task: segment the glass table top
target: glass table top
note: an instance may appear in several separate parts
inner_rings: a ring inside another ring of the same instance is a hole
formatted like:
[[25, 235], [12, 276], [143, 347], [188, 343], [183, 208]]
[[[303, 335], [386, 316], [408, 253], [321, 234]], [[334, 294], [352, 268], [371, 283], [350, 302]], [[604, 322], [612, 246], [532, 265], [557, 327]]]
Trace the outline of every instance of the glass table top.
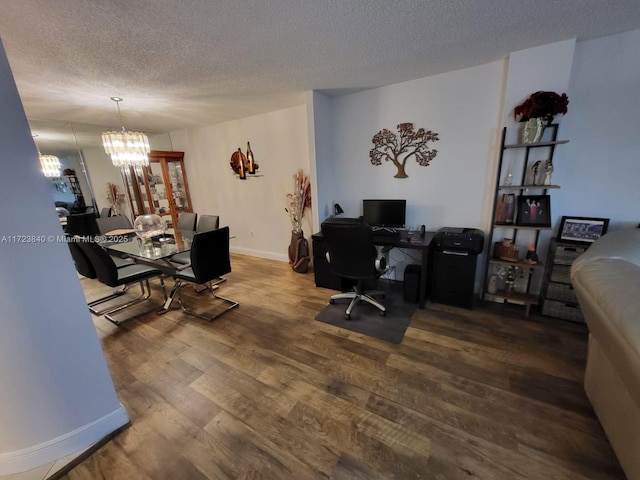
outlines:
[[163, 234], [147, 239], [142, 239], [136, 235], [128, 237], [126, 236], [119, 236], [111, 241], [102, 242], [101, 245], [108, 250], [115, 253], [125, 254], [130, 256], [148, 260], [161, 260], [178, 253], [189, 251], [191, 247], [191, 241], [195, 232], [189, 231], [176, 231], [169, 229]]

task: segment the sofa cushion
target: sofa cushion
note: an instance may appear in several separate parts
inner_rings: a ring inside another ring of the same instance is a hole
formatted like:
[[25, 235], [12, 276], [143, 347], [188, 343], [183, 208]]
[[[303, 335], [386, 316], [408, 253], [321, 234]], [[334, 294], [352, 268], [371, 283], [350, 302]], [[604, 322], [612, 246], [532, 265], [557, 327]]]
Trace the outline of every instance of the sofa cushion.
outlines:
[[571, 271], [573, 275], [582, 268], [582, 266], [596, 259], [603, 258], [622, 259], [634, 264], [640, 266], [640, 228], [636, 229], [628, 229], [620, 230], [606, 234], [592, 244], [590, 248], [573, 262]]
[[[631, 395], [640, 408], [640, 266], [619, 258], [606, 258], [603, 252], [595, 258], [591, 258], [586, 262], [582, 262], [577, 269], [572, 269], [572, 282], [591, 334], [595, 337], [611, 363], [627, 386]], [[583, 256], [590, 252], [589, 249]]]

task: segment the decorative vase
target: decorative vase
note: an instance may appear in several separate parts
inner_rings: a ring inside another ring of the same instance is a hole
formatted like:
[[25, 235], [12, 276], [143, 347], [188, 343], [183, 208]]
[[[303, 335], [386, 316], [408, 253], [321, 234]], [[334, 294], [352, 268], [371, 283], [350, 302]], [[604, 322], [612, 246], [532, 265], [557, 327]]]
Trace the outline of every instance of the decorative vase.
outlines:
[[135, 232], [138, 237], [144, 240], [149, 240], [153, 237], [163, 235], [166, 227], [164, 220], [158, 214], [146, 214], [137, 217], [134, 221], [133, 227]]
[[522, 132], [522, 143], [526, 144], [537, 143], [541, 138], [545, 127], [544, 122], [542, 118], [531, 118], [525, 122]]
[[291, 236], [291, 240], [288, 249], [289, 262], [292, 269], [298, 273], [307, 273], [310, 258], [309, 255], [309, 247], [308, 242], [304, 236], [303, 231], [298, 232], [292, 231]]
[[487, 292], [490, 294], [496, 294], [498, 290], [498, 276], [494, 274], [490, 276], [487, 288]]

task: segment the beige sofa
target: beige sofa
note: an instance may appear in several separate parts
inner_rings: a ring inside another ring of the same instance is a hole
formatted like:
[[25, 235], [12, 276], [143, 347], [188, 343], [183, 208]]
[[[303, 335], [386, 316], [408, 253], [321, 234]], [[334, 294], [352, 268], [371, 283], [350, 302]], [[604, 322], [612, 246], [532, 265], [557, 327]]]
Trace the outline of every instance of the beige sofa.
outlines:
[[628, 478], [634, 480], [640, 480], [640, 229], [629, 229], [609, 233], [599, 239], [572, 264], [571, 279], [589, 330], [588, 356], [585, 377], [585, 391]]

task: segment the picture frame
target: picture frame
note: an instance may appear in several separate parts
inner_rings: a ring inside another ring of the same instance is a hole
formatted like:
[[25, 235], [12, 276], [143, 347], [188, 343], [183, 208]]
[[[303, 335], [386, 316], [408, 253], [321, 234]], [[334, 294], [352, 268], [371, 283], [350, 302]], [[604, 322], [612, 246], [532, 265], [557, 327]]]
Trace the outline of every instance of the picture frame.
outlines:
[[518, 198], [517, 221], [517, 225], [522, 226], [529, 226], [546, 228], [551, 226], [550, 199], [550, 195], [520, 195]]
[[558, 230], [557, 241], [562, 242], [580, 244], [590, 244], [594, 242], [606, 233], [609, 222], [608, 218], [585, 217], [571, 216], [563, 216]]

